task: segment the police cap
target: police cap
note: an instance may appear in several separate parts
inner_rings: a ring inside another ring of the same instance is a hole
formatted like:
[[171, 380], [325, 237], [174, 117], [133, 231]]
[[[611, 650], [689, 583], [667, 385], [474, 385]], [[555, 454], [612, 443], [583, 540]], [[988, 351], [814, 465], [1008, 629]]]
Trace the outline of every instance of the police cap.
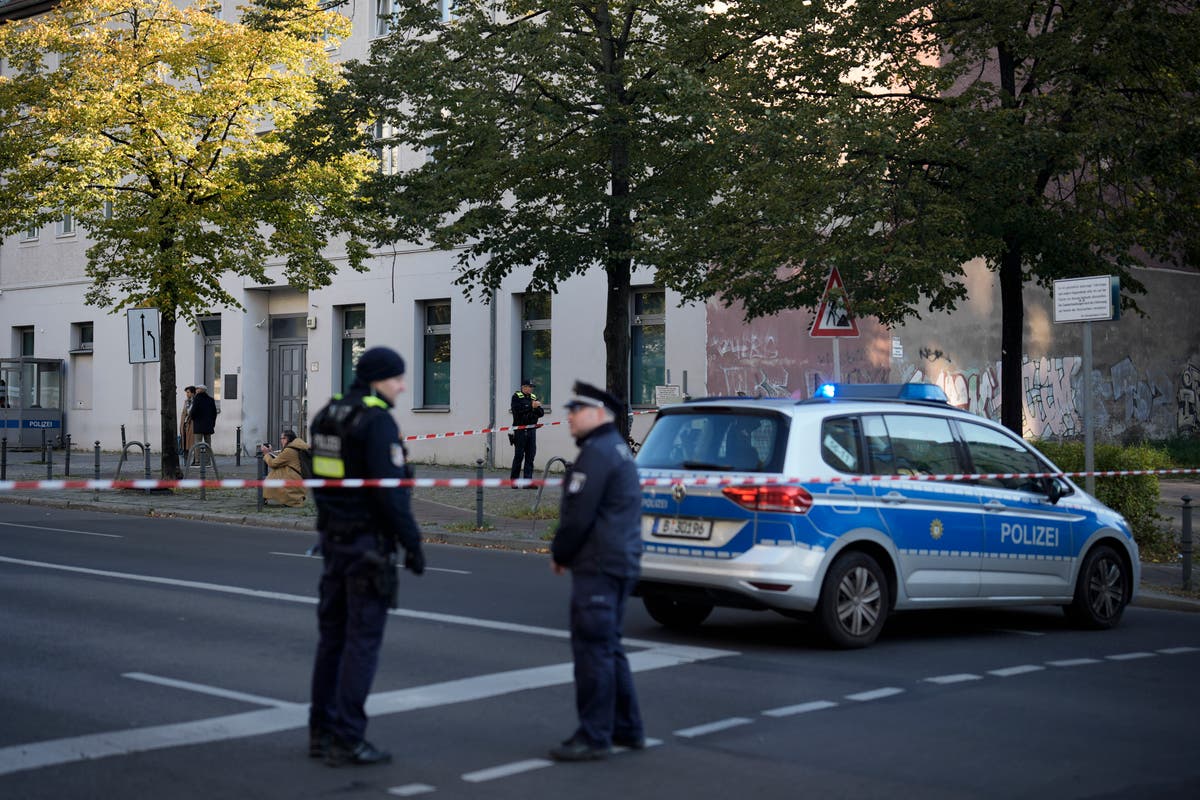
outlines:
[[578, 380], [573, 387], [573, 392], [576, 396], [566, 403], [565, 407], [569, 410], [580, 407], [588, 407], [607, 408], [614, 416], [618, 416], [622, 411], [622, 407], [620, 401], [607, 391]]
[[521, 386], [525, 386], [536, 387], [536, 383], [532, 377], [523, 377], [521, 380]]
[[385, 380], [405, 374], [405, 364], [403, 358], [395, 351], [386, 347], [376, 347], [367, 350], [359, 359], [356, 366], [356, 377], [362, 381], [368, 383]]

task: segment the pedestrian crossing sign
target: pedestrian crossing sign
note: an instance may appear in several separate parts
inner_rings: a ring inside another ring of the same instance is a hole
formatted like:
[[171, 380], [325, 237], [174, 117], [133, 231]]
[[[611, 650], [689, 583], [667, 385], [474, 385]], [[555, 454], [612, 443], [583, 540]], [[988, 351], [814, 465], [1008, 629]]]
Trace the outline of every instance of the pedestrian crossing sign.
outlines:
[[838, 270], [834, 267], [830, 274], [809, 335], [815, 337], [858, 337], [859, 333], [856, 321], [847, 304], [847, 294]]

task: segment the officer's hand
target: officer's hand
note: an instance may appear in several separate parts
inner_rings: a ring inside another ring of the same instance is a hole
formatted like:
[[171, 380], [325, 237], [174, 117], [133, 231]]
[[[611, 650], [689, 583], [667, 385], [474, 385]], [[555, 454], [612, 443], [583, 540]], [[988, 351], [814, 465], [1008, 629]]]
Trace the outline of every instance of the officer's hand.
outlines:
[[422, 575], [425, 569], [425, 560], [423, 552], [419, 547], [406, 551], [404, 563], [404, 567], [410, 571], [415, 575]]

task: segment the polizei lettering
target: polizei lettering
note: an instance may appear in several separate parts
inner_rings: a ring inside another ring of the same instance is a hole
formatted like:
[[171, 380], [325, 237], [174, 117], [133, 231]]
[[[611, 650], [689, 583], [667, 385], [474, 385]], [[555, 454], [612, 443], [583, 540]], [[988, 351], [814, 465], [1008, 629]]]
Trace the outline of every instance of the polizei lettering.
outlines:
[[1007, 543], [1036, 547], [1057, 548], [1059, 544], [1059, 529], [1055, 527], [1006, 523], [1002, 523], [1000, 540], [1002, 544]]

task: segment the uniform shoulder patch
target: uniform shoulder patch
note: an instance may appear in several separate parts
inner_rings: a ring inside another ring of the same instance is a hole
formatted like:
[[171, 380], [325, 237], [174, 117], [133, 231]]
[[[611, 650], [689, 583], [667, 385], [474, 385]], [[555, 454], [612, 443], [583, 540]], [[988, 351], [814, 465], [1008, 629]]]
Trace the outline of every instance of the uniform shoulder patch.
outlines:
[[577, 494], [582, 490], [586, 482], [587, 476], [585, 473], [577, 472], [572, 472], [570, 480], [567, 488], [568, 494]]
[[390, 454], [392, 464], [397, 467], [403, 467], [406, 462], [403, 446], [398, 442], [390, 445]]

